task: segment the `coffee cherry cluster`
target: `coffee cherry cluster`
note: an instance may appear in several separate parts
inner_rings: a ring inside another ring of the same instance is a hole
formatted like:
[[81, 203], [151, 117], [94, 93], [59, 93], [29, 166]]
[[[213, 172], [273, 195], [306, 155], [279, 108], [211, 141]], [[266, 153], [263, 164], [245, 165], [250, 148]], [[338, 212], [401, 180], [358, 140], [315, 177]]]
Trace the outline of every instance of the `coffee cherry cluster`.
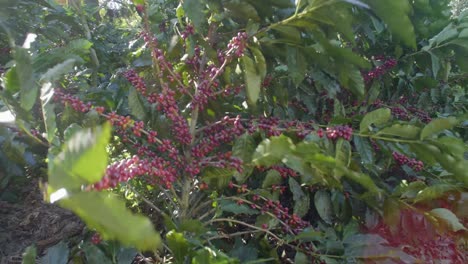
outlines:
[[133, 156], [132, 158], [119, 161], [112, 164], [107, 167], [105, 175], [99, 182], [92, 185], [92, 189], [99, 190], [114, 188], [121, 182], [126, 182], [136, 177], [145, 175], [148, 176], [149, 181], [155, 184], [164, 184], [168, 189], [177, 178], [177, 170], [174, 168], [172, 163], [163, 159], [158, 157], [151, 159], [141, 159], [137, 156]]
[[391, 111], [392, 115], [401, 120], [408, 120], [409, 118], [409, 116], [407, 112], [404, 108], [398, 107], [391, 107]]
[[99, 233], [94, 233], [91, 238], [91, 243], [95, 245], [97, 245], [101, 243], [102, 241], [102, 239]]
[[193, 25], [189, 24], [187, 26], [186, 24], [185, 30], [181, 33], [181, 37], [184, 39], [186, 39], [190, 36], [195, 34], [195, 29]]
[[338, 138], [342, 138], [348, 141], [351, 140], [353, 130], [350, 126], [344, 125], [338, 125], [340, 126], [331, 127], [327, 127], [326, 130], [326, 134], [327, 138], [333, 140], [337, 140]]
[[239, 32], [236, 36], [231, 39], [228, 45], [228, 50], [232, 50], [237, 57], [241, 57], [244, 53], [246, 47], [248, 36], [246, 32]]
[[135, 87], [137, 91], [141, 93], [142, 95], [146, 97], [147, 95], [147, 88], [145, 83], [143, 79], [138, 74], [134, 69], [130, 69], [124, 73], [124, 77], [131, 83], [133, 87]]
[[412, 168], [413, 170], [418, 172], [424, 169], [424, 163], [415, 159], [411, 159], [403, 154], [401, 154], [397, 152], [393, 152], [392, 155], [393, 159], [397, 162], [398, 165], [407, 165], [407, 166]]
[[89, 103], [85, 103], [77, 97], [68, 94], [64, 94], [62, 91], [57, 89], [54, 94], [54, 100], [55, 102], [59, 102], [63, 104], [68, 105], [78, 112], [85, 113], [89, 111], [90, 111], [92, 104], [88, 102]]
[[422, 110], [415, 107], [410, 106], [406, 108], [409, 109], [407, 110], [417, 118], [423, 122], [426, 123], [428, 123], [432, 121], [432, 119], [427, 112]]
[[283, 232], [292, 232], [295, 234], [297, 234], [305, 228], [311, 225], [309, 222], [305, 221], [296, 214], [290, 214], [289, 208], [285, 207], [278, 201], [266, 200], [260, 208], [262, 214], [269, 212], [276, 216], [279, 219], [286, 223], [286, 226], [283, 226]]
[[173, 122], [172, 127], [172, 132], [174, 133], [174, 137], [182, 144], [188, 145], [192, 141], [192, 137], [189, 131], [189, 127], [187, 122], [184, 117], [180, 113], [179, 108], [175, 98], [175, 92], [167, 87], [164, 87], [162, 92], [157, 99], [158, 101], [158, 110], [163, 111], [169, 119]]
[[205, 129], [200, 137], [198, 143], [192, 149], [192, 155], [195, 157], [201, 158], [206, 156], [214, 150], [222, 145], [231, 142], [235, 138], [241, 135], [246, 131], [243, 125], [239, 116], [232, 118], [225, 116], [222, 121], [215, 124]]
[[[248, 195], [250, 198], [250, 205], [253, 209], [257, 209], [261, 211], [261, 214], [269, 213], [273, 215], [277, 218], [282, 221], [282, 228], [284, 232], [289, 233], [297, 234], [307, 227], [311, 224], [295, 214], [290, 212], [289, 208], [284, 206], [278, 201], [273, 201], [260, 196], [256, 194]], [[230, 181], [229, 188], [236, 189], [238, 193], [251, 193], [246, 184], [236, 185]], [[281, 186], [277, 185], [273, 188], [277, 191], [284, 191], [288, 188], [285, 186]], [[242, 204], [245, 202], [242, 200], [238, 200], [237, 203]], [[266, 225], [265, 229], [269, 227]]]
[[378, 66], [372, 70], [366, 73], [364, 73], [362, 74], [365, 82], [368, 83], [369, 83], [373, 80], [382, 76], [391, 69], [396, 66], [397, 62], [395, 59], [387, 59], [382, 65]]

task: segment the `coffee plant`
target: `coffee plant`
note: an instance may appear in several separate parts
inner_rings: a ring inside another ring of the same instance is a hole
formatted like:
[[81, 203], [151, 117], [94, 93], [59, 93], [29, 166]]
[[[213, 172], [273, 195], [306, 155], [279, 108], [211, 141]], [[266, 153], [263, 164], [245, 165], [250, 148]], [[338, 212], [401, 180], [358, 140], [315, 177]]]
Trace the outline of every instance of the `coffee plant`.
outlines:
[[[16, 116], [15, 125], [0, 129], [0, 161], [8, 165], [5, 180], [18, 176], [23, 168], [37, 168], [37, 175], [47, 168], [47, 181], [43, 187], [46, 200], [71, 210], [87, 224], [89, 231], [80, 244], [70, 249], [63, 243], [54, 247], [73, 259], [93, 263], [143, 263], [149, 259], [156, 263], [465, 263], [467, 246], [468, 122], [467, 103], [468, 11], [451, 17], [449, 1], [317, 0], [302, 1], [204, 0], [165, 1], [133, 0], [113, 7], [94, 1], [37, 1], [41, 9], [24, 10], [19, 5], [33, 4], [29, 1], [0, 1], [11, 12], [1, 23], [6, 40], [1, 62], [2, 110]], [[51, 20], [64, 22], [36, 28], [34, 22], [12, 25], [13, 15], [24, 18], [29, 13], [39, 25]], [[63, 37], [53, 36], [57, 30]]]

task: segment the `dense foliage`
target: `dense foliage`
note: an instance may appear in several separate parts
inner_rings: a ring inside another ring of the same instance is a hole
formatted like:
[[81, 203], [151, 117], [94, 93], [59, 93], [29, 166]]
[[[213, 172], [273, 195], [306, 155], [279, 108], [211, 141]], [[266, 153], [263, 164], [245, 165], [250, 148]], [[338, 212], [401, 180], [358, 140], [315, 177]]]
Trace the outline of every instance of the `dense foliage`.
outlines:
[[0, 190], [21, 179], [25, 168], [38, 175], [47, 174], [47, 183], [42, 186], [47, 200], [74, 211], [88, 226], [91, 232], [79, 245], [59, 244], [52, 252], [66, 252], [64, 264], [68, 258], [93, 263], [129, 263], [139, 252], [161, 263], [465, 263], [467, 246], [468, 124], [467, 101], [468, 11], [451, 16], [449, 1], [319, 0], [298, 1], [280, 0], [210, 0], [106, 2], [90, 1], [18, 1], [0, 0], [1, 51], [0, 58], [2, 111], [14, 113], [16, 124], [0, 128], [2, 174]]

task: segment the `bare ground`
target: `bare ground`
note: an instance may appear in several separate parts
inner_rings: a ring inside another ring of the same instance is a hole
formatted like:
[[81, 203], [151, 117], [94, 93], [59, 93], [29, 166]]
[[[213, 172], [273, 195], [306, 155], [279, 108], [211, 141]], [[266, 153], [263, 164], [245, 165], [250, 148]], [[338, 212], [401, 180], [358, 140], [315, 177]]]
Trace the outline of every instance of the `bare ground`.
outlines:
[[23, 253], [25, 248], [32, 245], [36, 245], [38, 256], [44, 254], [45, 250], [61, 241], [82, 234], [84, 226], [80, 220], [69, 211], [52, 204], [45, 203], [37, 181], [34, 181], [19, 194], [21, 200], [16, 203], [9, 203], [4, 201], [0, 201], [0, 264], [21, 263]]

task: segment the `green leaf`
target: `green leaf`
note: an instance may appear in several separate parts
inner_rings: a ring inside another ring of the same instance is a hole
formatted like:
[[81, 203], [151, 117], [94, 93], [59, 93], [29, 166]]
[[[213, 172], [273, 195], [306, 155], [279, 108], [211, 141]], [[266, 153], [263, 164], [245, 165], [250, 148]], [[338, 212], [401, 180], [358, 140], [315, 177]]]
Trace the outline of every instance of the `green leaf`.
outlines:
[[260, 18], [257, 11], [253, 5], [245, 1], [225, 1], [224, 3], [223, 1], [224, 7], [228, 12], [228, 14], [235, 18], [237, 20], [243, 21], [247, 21], [250, 19], [256, 22], [260, 22]]
[[364, 95], [365, 91], [365, 85], [364, 80], [359, 69], [358, 68], [351, 65], [344, 64], [346, 65], [342, 65], [339, 73], [339, 77], [340, 83], [344, 86], [349, 89], [356, 95], [360, 97]]
[[440, 61], [439, 57], [437, 57], [434, 53], [429, 50], [427, 52], [429, 53], [431, 58], [432, 66], [433, 77], [436, 78], [437, 78], [437, 75], [440, 69]]
[[323, 233], [315, 230], [315, 229], [311, 227], [307, 227], [296, 236], [295, 235], [294, 240], [300, 240], [306, 242], [321, 241], [323, 238]]
[[132, 0], [133, 4], [136, 5], [144, 5], [145, 4], [145, 0]]
[[248, 206], [244, 204], [237, 204], [237, 202], [229, 200], [228, 201], [222, 200], [219, 205], [222, 211], [237, 214], [241, 214], [254, 215], [259, 213], [259, 211], [251, 208]]
[[243, 65], [244, 71], [244, 78], [246, 83], [246, 87], [247, 97], [250, 104], [255, 104], [259, 98], [260, 93], [261, 81], [261, 77], [259, 73], [258, 74], [257, 69], [254, 62], [251, 58], [246, 55], [245, 54], [242, 58]]
[[430, 47], [434, 47], [438, 46], [443, 43], [453, 39], [457, 37], [459, 33], [457, 29], [454, 25], [454, 24], [451, 23], [445, 27], [442, 31], [435, 36], [429, 40], [429, 45]]
[[28, 50], [24, 48], [17, 47], [15, 50], [14, 58], [16, 62], [16, 74], [17, 74], [21, 89], [20, 92], [20, 103], [22, 108], [27, 111], [31, 110], [35, 103], [39, 92], [39, 88], [34, 81], [33, 74], [32, 60]]
[[255, 152], [253, 156], [253, 162], [257, 165], [265, 166], [268, 167], [276, 164], [280, 162], [286, 154], [290, 153], [295, 147], [291, 139], [283, 135], [279, 136], [269, 138], [271, 139], [266, 139], [260, 143]]
[[47, 253], [46, 254], [42, 259], [42, 263], [45, 264], [68, 264], [69, 250], [67, 246], [64, 242], [61, 242], [52, 247], [47, 249]]
[[400, 207], [398, 201], [391, 198], [387, 198], [384, 203], [383, 206], [383, 219], [385, 223], [386, 224], [391, 227], [393, 227], [397, 226], [400, 222]]
[[35, 264], [36, 262], [37, 251], [35, 246], [30, 246], [26, 248], [22, 256], [22, 264]]
[[379, 192], [381, 191], [376, 185], [372, 179], [369, 175], [363, 173], [355, 172], [346, 168], [340, 168], [344, 170], [344, 175], [351, 180], [358, 183], [362, 186], [364, 187], [371, 192]]
[[234, 247], [229, 253], [229, 256], [231, 256], [239, 259], [241, 263], [249, 263], [249, 261], [255, 261], [259, 259], [258, 254], [259, 249], [258, 248], [254, 246], [252, 242], [245, 244], [242, 241], [238, 236], [236, 240]]
[[218, 250], [215, 250], [208, 247], [205, 247], [196, 251], [194, 258], [193, 256], [191, 264], [237, 264], [238, 260], [230, 258], [224, 253]]
[[117, 255], [117, 264], [125, 264], [132, 263], [132, 262], [135, 258], [135, 256], [139, 253], [133, 248], [123, 248], [121, 247]]
[[5, 82], [5, 86], [6, 90], [10, 92], [11, 94], [15, 94], [16, 92], [20, 91], [21, 87], [20, 81], [19, 78], [17, 71], [17, 66], [13, 66], [7, 71], [4, 78]]
[[380, 244], [369, 244], [364, 246], [352, 246], [346, 247], [344, 255], [352, 258], [369, 259], [374, 259], [380, 261], [384, 259], [398, 259], [402, 261], [402, 263], [417, 263], [414, 257], [404, 252], [402, 249], [394, 247], [387, 246]]
[[294, 204], [294, 213], [298, 215], [299, 217], [303, 217], [309, 211], [310, 203], [310, 199], [308, 194], [304, 193], [301, 187], [298, 182], [291, 177], [290, 177], [288, 182], [289, 184], [290, 189], [293, 194]]
[[457, 186], [449, 184], [435, 184], [437, 185], [430, 186], [425, 188], [417, 193], [417, 195], [415, 199], [415, 202], [431, 201], [439, 198], [445, 195], [445, 193], [449, 192], [450, 191], [456, 190], [459, 188]]
[[431, 214], [443, 221], [450, 227], [453, 232], [457, 232], [461, 230], [467, 231], [465, 230], [467, 230], [454, 213], [447, 209], [443, 208], [438, 208], [431, 210]]
[[319, 214], [320, 218], [328, 224], [332, 224], [333, 218], [333, 208], [330, 194], [326, 191], [324, 190], [320, 190], [315, 193], [314, 198], [314, 204], [318, 214]]
[[273, 185], [275, 185], [280, 184], [283, 180], [283, 179], [278, 171], [272, 169], [270, 170], [269, 170], [262, 184], [262, 188], [269, 188]]
[[374, 164], [374, 156], [371, 144], [370, 144], [368, 139], [361, 137], [357, 136], [353, 136], [353, 141], [358, 152], [360, 156], [361, 160], [364, 164]]
[[47, 135], [47, 139], [49, 143], [53, 143], [52, 142], [55, 136], [57, 130], [54, 107], [53, 100], [54, 90], [51, 82], [47, 82], [42, 84], [40, 99], [42, 108], [42, 112], [45, 126]]
[[387, 108], [381, 108], [376, 110], [375, 110], [366, 114], [362, 120], [360, 124], [360, 131], [361, 133], [365, 133], [373, 129], [369, 128], [372, 124], [376, 125], [380, 125], [384, 124], [390, 120], [391, 116], [391, 110]]
[[310, 262], [305, 254], [300, 252], [296, 252], [294, 259], [294, 264], [303, 264], [310, 263]]
[[73, 123], [67, 127], [64, 131], [63, 133], [64, 135], [64, 140], [66, 141], [70, 140], [73, 135], [78, 132], [82, 130], [83, 128], [77, 124], [75, 123]]
[[205, 20], [204, 17], [204, 6], [201, 0], [184, 0], [183, 3], [183, 7], [185, 15], [192, 21], [194, 25], [196, 30], [200, 30]]
[[264, 79], [266, 75], [267, 71], [267, 67], [266, 62], [264, 56], [259, 48], [252, 46], [249, 47], [249, 48], [253, 55], [258, 72], [262, 80], [263, 79]]
[[130, 87], [129, 91], [128, 100], [129, 107], [132, 115], [136, 117], [136, 118], [140, 120], [144, 120], [146, 115], [146, 111], [143, 103], [138, 93], [134, 87]]
[[243, 161], [243, 172], [241, 173], [236, 172], [234, 176], [239, 183], [243, 183], [251, 173], [253, 169], [252, 162], [252, 158], [256, 148], [255, 141], [252, 135], [246, 133], [236, 139], [233, 146], [232, 151], [232, 155], [239, 158]]
[[181, 263], [179, 264], [185, 263], [185, 258], [189, 256], [190, 251], [190, 247], [189, 243], [182, 233], [174, 232], [176, 231], [172, 230], [167, 233], [166, 238], [168, 247], [170, 248], [173, 254], [172, 254], [175, 259], [175, 263]]
[[385, 135], [395, 136], [408, 139], [417, 139], [421, 130], [420, 128], [412, 125], [400, 124], [395, 124], [390, 127], [385, 128], [381, 130], [377, 133], [378, 136]]
[[196, 219], [184, 219], [180, 221], [179, 231], [184, 232], [189, 232], [200, 235], [206, 233], [207, 231], [203, 224], [200, 220]]
[[63, 76], [65, 74], [73, 70], [73, 66], [75, 65], [76, 61], [75, 59], [68, 59], [63, 62], [58, 64], [51, 68], [47, 70], [47, 72], [43, 74], [40, 80], [42, 82], [53, 82], [57, 80]]
[[295, 48], [290, 46], [287, 46], [286, 55], [287, 53], [287, 64], [289, 73], [295, 85], [297, 86], [302, 82], [305, 77], [306, 72], [307, 68], [307, 64], [305, 59], [306, 57], [301, 51], [299, 48]]
[[94, 245], [86, 245], [83, 250], [85, 254], [87, 262], [87, 263], [92, 264], [111, 264], [113, 263], [105, 254], [101, 249]]
[[336, 150], [335, 159], [337, 164], [341, 166], [348, 167], [351, 161], [351, 147], [350, 142], [341, 138], [337, 140], [336, 146]]
[[49, 163], [49, 185], [52, 189], [50, 191], [57, 190], [61, 188], [65, 188], [69, 191], [75, 189], [80, 189], [82, 184], [90, 184], [98, 182], [104, 174], [107, 164], [108, 156], [106, 148], [111, 136], [111, 127], [107, 122], [105, 125], [92, 129], [84, 129], [74, 134], [69, 141], [66, 142], [62, 151], [54, 160]]
[[156, 250], [161, 244], [161, 240], [159, 235], [154, 229], [150, 220], [143, 216], [133, 214], [126, 206], [125, 203], [117, 198], [113, 194], [104, 192], [93, 192], [81, 192], [72, 194], [69, 198], [63, 199], [59, 201], [60, 205], [72, 211], [80, 217], [89, 227], [97, 230], [105, 240], [116, 240], [120, 242], [125, 246], [134, 247], [140, 250]]
[[232, 178], [236, 170], [228, 168], [223, 168], [209, 167], [202, 171], [202, 180], [208, 183], [209, 186], [212, 186], [221, 189], [227, 186]]
[[395, 36], [403, 41], [408, 47], [416, 48], [416, 41], [414, 29], [413, 25], [409, 17], [411, 13], [411, 5], [408, 0], [395, 0], [391, 1], [383, 0], [363, 0], [363, 2], [367, 3], [371, 8], [388, 26], [390, 30]]
[[420, 135], [420, 139], [422, 140], [436, 134], [441, 132], [446, 129], [450, 129], [457, 125], [459, 123], [456, 117], [450, 117], [448, 118], [440, 118], [432, 120], [432, 121], [423, 128]]

